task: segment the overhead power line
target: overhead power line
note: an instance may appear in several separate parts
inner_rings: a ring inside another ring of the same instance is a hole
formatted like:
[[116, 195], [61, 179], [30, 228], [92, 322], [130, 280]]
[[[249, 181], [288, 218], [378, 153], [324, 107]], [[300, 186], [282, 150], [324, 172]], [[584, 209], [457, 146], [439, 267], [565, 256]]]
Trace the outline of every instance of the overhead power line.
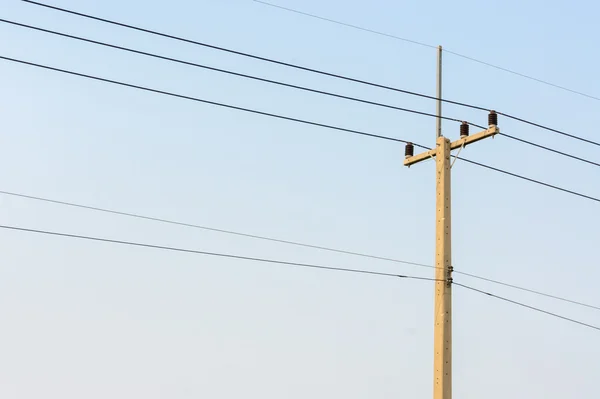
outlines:
[[338, 253], [398, 263], [420, 267], [435, 269], [435, 266], [403, 260], [396, 259], [372, 255], [339, 249], [335, 249], [317, 245], [309, 244], [246, 233], [196, 224], [143, 215], [139, 214], [92, 206], [63, 201], [6, 191], [0, 191], [1, 194], [61, 205], [123, 216], [181, 226], [222, 233], [249, 238], [291, 245]]
[[[6, 191], [0, 191], [0, 194], [60, 205], [112, 214], [145, 220], [186, 227], [227, 234], [237, 236], [290, 245], [355, 256], [369, 259], [373, 259], [401, 264], [433, 269], [438, 269], [435, 266], [426, 264], [363, 253], [310, 244], [247, 233], [239, 232], [225, 229], [155, 217], [80, 204], [18, 193]], [[569, 303], [598, 310], [600, 310], [600, 307], [573, 300], [505, 282], [469, 273], [459, 270], [454, 269], [454, 273], [523, 291]]]
[[[435, 100], [439, 100], [437, 97], [411, 91], [375, 83], [338, 74], [312, 68], [286, 62], [266, 57], [256, 55], [235, 50], [203, 42], [169, 34], [103, 18], [63, 8], [28, 0], [21, 0], [25, 2], [54, 10], [86, 18], [142, 32], [170, 39], [237, 55], [300, 70], [313, 73], [344, 80], [398, 92]], [[442, 101], [457, 105], [485, 111], [489, 111], [491, 109], [450, 100], [443, 99]]]
[[[587, 159], [562, 151], [540, 144], [517, 137], [506, 133], [501, 131], [498, 135], [502, 136], [514, 141], [541, 149], [550, 152], [581, 162], [589, 164], [595, 166], [600, 167], [600, 163]], [[486, 127], [473, 123], [469, 123], [469, 125], [482, 129], [486, 129]]]
[[[66, 38], [85, 42], [110, 48], [172, 62], [227, 74], [235, 76], [281, 86], [347, 100], [400, 111], [410, 113], [462, 123], [462, 120], [455, 118], [442, 116], [440, 117], [435, 114], [429, 113], [392, 105], [339, 94], [287, 83], [232, 71], [174, 58], [121, 46], [55, 31], [21, 23], [4, 19], [0, 19], [1, 22]], [[501, 132], [500, 134], [510, 139], [564, 156], [578, 161], [594, 165], [600, 167], [600, 163], [595, 162], [529, 141], [510, 135]], [[466, 122], [470, 125], [483, 129], [487, 128], [474, 123]]]
[[379, 31], [340, 21], [309, 13], [294, 9], [271, 3], [263, 1], [257, 0], [252, 0], [257, 3], [258, 3], [282, 10], [291, 12], [297, 14], [306, 16], [339, 25], [352, 28], [358, 30], [364, 31], [370, 33], [414, 44], [424, 47], [435, 49], [439, 47], [434, 45], [433, 45], [422, 42], [415, 40]]
[[[490, 107], [483, 107], [462, 102], [445, 99], [438, 99], [437, 97], [372, 82], [312, 68], [302, 66], [266, 57], [260, 56], [202, 42], [156, 31], [95, 16], [30, 0], [21, 0], [27, 3], [70, 14], [130, 29], [166, 38], [200, 46], [237, 55], [304, 71], [357, 83], [388, 90], [443, 102], [456, 105], [484, 111], [489, 111]], [[560, 130], [547, 127], [543, 125], [510, 115], [510, 114], [497, 111], [498, 114], [518, 121], [524, 123], [593, 145], [600, 146], [600, 142], [595, 141], [571, 134]]]
[[519, 306], [538, 312], [542, 313], [573, 323], [589, 328], [600, 331], [600, 327], [596, 326], [574, 319], [560, 315], [556, 313], [551, 312], [529, 305], [504, 297], [459, 283], [453, 282], [453, 284], [478, 293], [497, 299]]
[[308, 248], [343, 254], [357, 256], [365, 258], [387, 261], [408, 265], [426, 268], [435, 269], [435, 266], [409, 261], [373, 255], [316, 245], [281, 239], [253, 234], [234, 231], [225, 229], [190, 223], [149, 216], [133, 213], [98, 207], [57, 200], [7, 191], [0, 191], [0, 194], [28, 199], [83, 209], [124, 216], [145, 220], [193, 228], [243, 237], [267, 241]]
[[[315, 126], [326, 128], [378, 139], [403, 143], [409, 143], [406, 140], [350, 129], [334, 126], [266, 112], [207, 100], [151, 88], [90, 75], [44, 65], [27, 61], [15, 59], [10, 57], [0, 56], [0, 59], [8, 61], [36, 67], [72, 75], [89, 79], [136, 89], [144, 91], [198, 102], [226, 108], [280, 119]], [[600, 198], [594, 197], [546, 183], [497, 168], [464, 158], [456, 157], [466, 162], [534, 183], [563, 192], [600, 203]], [[415, 147], [430, 150], [429, 147], [419, 144], [413, 143]]]
[[[351, 28], [386, 37], [393, 39], [410, 43], [429, 48], [437, 49], [437, 46], [387, 33], [332, 19], [275, 4], [259, 0], [253, 0], [254, 2], [293, 13]], [[446, 53], [499, 70], [546, 85], [565, 91], [599, 101], [600, 97], [595, 96], [559, 85], [525, 74], [503, 67], [469, 56], [457, 52], [444, 49]]]
[[[315, 89], [260, 77], [241, 73], [183, 60], [121, 46], [55, 31], [4, 19], [0, 19], [0, 22], [6, 23], [50, 34], [94, 44], [119, 50], [137, 54], [172, 62], [236, 76], [295, 89], [338, 98], [371, 105], [434, 118], [440, 118], [436, 114], [424, 112], [392, 105], [339, 94]], [[461, 119], [442, 116], [441, 119], [462, 123]]]
[[571, 134], [561, 130], [556, 129], [537, 123], [503, 112], [497, 112], [498, 114], [508, 118], [548, 131], [553, 132], [566, 137], [584, 142], [597, 146], [600, 146], [600, 142], [595, 141]]
[[175, 247], [158, 245], [136, 242], [111, 239], [51, 231], [25, 228], [14, 226], [0, 225], [0, 229], [10, 230], [30, 233], [76, 239], [139, 247], [193, 254], [242, 260], [282, 265], [333, 271], [389, 277], [428, 281], [437, 281], [436, 279], [424, 277], [397, 274], [358, 269], [343, 268], [303, 263], [285, 261], [273, 259], [253, 257], [231, 254], [204, 251]]
[[[441, 281], [436, 279], [424, 277], [389, 273], [358, 269], [342, 268], [311, 264], [270, 259], [204, 251], [175, 247], [158, 245], [129, 241], [118, 240], [52, 231], [25, 228], [16, 226], [0, 225], [0, 229], [2, 229], [44, 235], [83, 240], [130, 246], [176, 252], [226, 258], [240, 260], [282, 265], [331, 271], [398, 278], [414, 280], [431, 281]], [[508, 302], [525, 308], [539, 312], [590, 328], [600, 331], [600, 327], [589, 324], [513, 300], [503, 297], [481, 290], [459, 283], [453, 282], [453, 284], [475, 292]]]
[[[341, 131], [353, 134], [365, 136], [391, 141], [403, 143], [407, 143], [408, 141], [396, 138], [359, 131], [300, 119], [251, 109], [207, 100], [195, 97], [183, 95], [165, 91], [123, 82], [113, 80], [95, 76], [39, 64], [3, 56], [0, 56], [0, 59], [8, 61], [36, 67], [94, 80], [154, 93], [193, 101], [221, 107], [270, 117], [315, 126]], [[415, 146], [425, 149], [428, 147], [414, 143]]]
[[528, 145], [550, 152], [572, 159], [598, 167], [600, 167], [600, 163], [571, 154], [558, 150], [554, 149], [550, 147], [533, 142], [526, 140], [520, 138], [500, 131], [499, 135], [518, 142]]
[[515, 289], [526, 292], [545, 297], [580, 306], [585, 307], [596, 310], [600, 310], [599, 306], [589, 304], [550, 294], [528, 288], [523, 287], [493, 279], [488, 278], [468, 273], [454, 270], [454, 274], [459, 274], [481, 280]]
[[455, 157], [468, 163], [482, 167], [491, 170], [513, 177], [556, 190], [573, 195], [590, 200], [596, 202], [600, 202], [600, 198], [591, 196], [567, 189], [531, 178], [527, 177], [485, 164], [460, 157]]

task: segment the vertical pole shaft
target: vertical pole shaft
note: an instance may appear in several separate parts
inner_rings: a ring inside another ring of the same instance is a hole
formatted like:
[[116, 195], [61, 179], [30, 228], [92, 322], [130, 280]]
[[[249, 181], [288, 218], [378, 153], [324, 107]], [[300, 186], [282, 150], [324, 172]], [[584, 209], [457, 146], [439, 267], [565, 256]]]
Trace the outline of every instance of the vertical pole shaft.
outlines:
[[442, 58], [442, 46], [438, 46], [437, 61], [437, 67], [436, 94], [437, 98], [436, 111], [437, 116], [436, 123], [436, 138], [442, 136], [442, 118], [441, 120], [442, 112]]
[[444, 137], [439, 137], [437, 140], [436, 167], [436, 272], [435, 293], [434, 338], [434, 399], [452, 399], [452, 346], [451, 277], [452, 273], [451, 258], [451, 178], [450, 141]]

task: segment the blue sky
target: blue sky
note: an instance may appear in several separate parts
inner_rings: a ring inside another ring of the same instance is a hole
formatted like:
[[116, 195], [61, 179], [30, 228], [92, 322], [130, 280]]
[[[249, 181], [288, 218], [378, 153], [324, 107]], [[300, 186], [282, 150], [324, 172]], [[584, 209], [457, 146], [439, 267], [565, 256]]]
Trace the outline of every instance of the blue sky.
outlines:
[[[229, 398], [430, 397], [432, 383], [433, 284], [267, 265], [1, 231], [0, 286], [0, 396], [10, 398]], [[402, 145], [146, 93], [1, 61], [0, 68], [1, 151], [0, 189], [431, 264], [434, 256], [434, 172], [432, 162], [404, 169]], [[453, 261], [457, 269], [598, 305], [598, 204], [458, 162], [453, 169]], [[506, 1], [498, 2], [282, 1], [278, 4], [436, 45], [599, 97], [596, 5]], [[291, 14], [246, 0], [226, 1], [100, 2], [57, 0], [53, 4], [251, 53], [435, 95], [435, 50]], [[497, 399], [517, 395], [532, 398], [592, 397], [599, 368], [598, 332], [456, 288], [454, 292], [454, 396]], [[434, 145], [434, 119], [319, 96], [129, 54], [0, 24], [0, 55], [12, 57], [265, 111]], [[432, 270], [310, 250], [1, 196], [0, 213], [4, 224], [221, 252], [432, 277]], [[434, 113], [434, 102], [335, 80], [101, 24], [14, 1], [2, 0], [3, 18], [228, 69]], [[598, 102], [446, 54], [444, 58], [444, 97], [494, 108], [594, 139]], [[599, 197], [599, 169], [499, 138], [468, 147], [463, 154], [469, 158]], [[600, 324], [599, 313], [459, 276], [455, 280], [596, 325]], [[505, 132], [598, 161], [600, 154], [595, 147], [501, 118], [499, 124]], [[443, 114], [485, 125], [486, 113], [445, 105]], [[444, 135], [458, 138], [458, 124], [444, 122]]]

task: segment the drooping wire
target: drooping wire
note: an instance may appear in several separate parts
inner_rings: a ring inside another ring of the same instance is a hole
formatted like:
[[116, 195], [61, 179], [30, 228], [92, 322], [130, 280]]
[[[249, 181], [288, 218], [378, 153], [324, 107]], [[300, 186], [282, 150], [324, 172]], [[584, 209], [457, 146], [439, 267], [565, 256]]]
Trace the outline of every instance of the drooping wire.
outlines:
[[452, 284], [493, 298], [497, 299], [519, 306], [538, 312], [542, 313], [573, 323], [589, 328], [600, 331], [600, 327], [596, 326], [574, 319], [551, 312], [529, 305], [501, 296], [472, 287], [459, 283], [453, 282]]
[[[283, 10], [305, 16], [362, 31], [410, 43], [429, 48], [437, 49], [437, 46], [387, 33], [336, 20], [305, 12], [260, 0], [253, 0], [254, 2]], [[444, 49], [446, 53], [502, 71], [540, 83], [565, 91], [595, 100], [600, 101], [600, 98], [589, 94], [562, 86], [522, 73], [465, 55], [457, 52]]]
[[[202, 99], [137, 85], [113, 80], [76, 72], [3, 56], [0, 56], [0, 59], [8, 61], [36, 67], [99, 81], [169, 96], [198, 102], [246, 112], [295, 122], [320, 127], [341, 131], [373, 138], [403, 143], [408, 143], [408, 141], [396, 138], [350, 129], [319, 123], [251, 109]], [[591, 200], [596, 202], [600, 202], [600, 198], [594, 197], [546, 183], [510, 172], [461, 157], [457, 158], [469, 163], [476, 165], [511, 176], [583, 198]], [[412, 142], [414, 146], [430, 151], [429, 147]]]
[[[177, 221], [161, 218], [103, 208], [41, 197], [6, 191], [0, 191], [0, 194], [43, 202], [106, 213], [168, 224], [193, 228], [260, 240], [285, 244], [290, 245], [355, 256], [369, 259], [373, 259], [414, 266], [432, 269], [439, 269], [436, 266], [404, 260], [345, 250], [287, 240], [247, 233], [240, 232], [207, 226]], [[459, 270], [455, 267], [453, 273], [500, 285], [546, 297], [565, 302], [590, 308], [600, 310], [600, 307], [531, 289], [505, 282], [469, 273]]]
[[[485, 111], [489, 111], [490, 107], [483, 107], [462, 102], [445, 99], [438, 99], [437, 97], [372, 82], [312, 68], [302, 66], [270, 58], [247, 53], [190, 39], [164, 33], [91, 15], [30, 0], [22, 0], [23, 2], [82, 17], [138, 31], [162, 37], [208, 48], [262, 61], [335, 78], [379, 88], [443, 102], [473, 109]], [[512, 119], [543, 129], [594, 145], [600, 146], [600, 142], [595, 141], [567, 133], [557, 129], [553, 129], [524, 119], [515, 117], [507, 113], [502, 113], [497, 111], [497, 113]]]
[[169, 251], [202, 255], [208, 256], [250, 261], [274, 264], [333, 271], [371, 275], [428, 281], [439, 281], [433, 278], [422, 277], [380, 272], [367, 270], [343, 268], [295, 262], [264, 258], [252, 257], [232, 254], [204, 251], [175, 247], [158, 245], [136, 242], [111, 239], [59, 232], [18, 227], [16, 226], [0, 225], [0, 229], [45, 235], [84, 240], [131, 246], [155, 249]]

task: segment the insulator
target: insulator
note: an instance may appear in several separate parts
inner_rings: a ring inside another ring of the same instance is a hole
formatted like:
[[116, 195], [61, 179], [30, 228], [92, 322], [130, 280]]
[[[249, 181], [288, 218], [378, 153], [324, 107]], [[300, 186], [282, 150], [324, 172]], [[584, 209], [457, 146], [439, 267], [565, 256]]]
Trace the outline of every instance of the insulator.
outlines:
[[405, 158], [409, 158], [413, 156], [414, 154], [414, 145], [411, 143], [407, 143], [405, 149]]
[[496, 126], [498, 123], [498, 117], [497, 113], [493, 110], [489, 112], [488, 119], [488, 125], [492, 125]]
[[461, 126], [460, 127], [460, 138], [465, 138], [469, 136], [469, 124], [466, 122], [462, 122]]

